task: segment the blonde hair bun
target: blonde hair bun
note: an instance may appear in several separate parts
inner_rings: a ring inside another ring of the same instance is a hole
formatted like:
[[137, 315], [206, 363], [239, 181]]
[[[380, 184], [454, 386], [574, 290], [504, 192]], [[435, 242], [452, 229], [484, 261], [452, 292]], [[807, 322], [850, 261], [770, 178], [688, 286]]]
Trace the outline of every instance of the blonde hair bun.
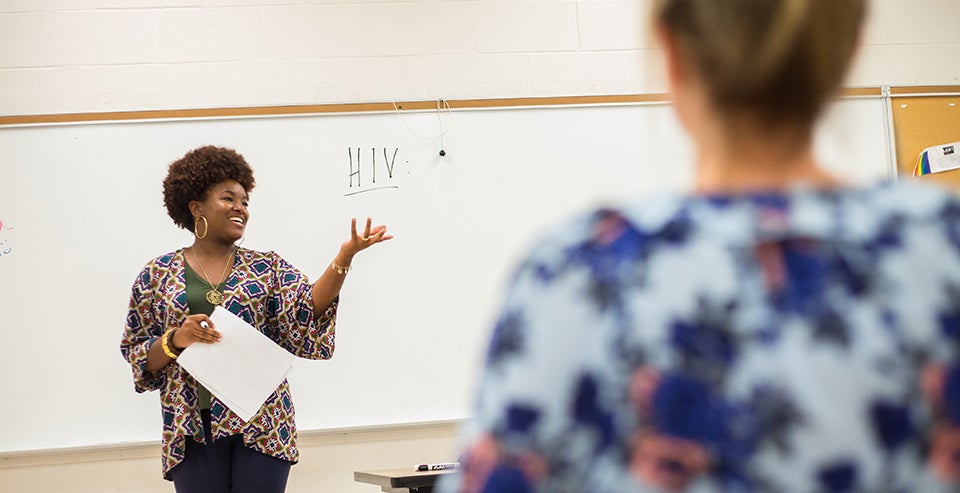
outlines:
[[825, 99], [842, 83], [855, 50], [866, 9], [866, 0], [654, 0], [654, 20], [670, 33], [687, 63], [702, 78], [713, 102], [720, 111], [731, 112], [748, 111], [773, 122], [790, 120], [796, 123], [809, 123], [817, 116]]

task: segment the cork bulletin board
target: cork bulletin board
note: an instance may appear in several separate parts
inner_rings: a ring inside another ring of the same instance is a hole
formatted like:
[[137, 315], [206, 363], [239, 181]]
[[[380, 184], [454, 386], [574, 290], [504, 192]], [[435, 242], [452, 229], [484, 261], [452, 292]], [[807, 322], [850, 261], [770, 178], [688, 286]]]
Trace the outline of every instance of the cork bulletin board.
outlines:
[[[907, 87], [891, 89], [891, 110], [893, 122], [898, 174], [903, 177], [913, 177], [919, 154], [929, 147], [960, 141], [960, 86], [934, 86], [930, 87]], [[932, 180], [947, 184], [960, 192], [960, 169], [924, 175], [917, 179]]]

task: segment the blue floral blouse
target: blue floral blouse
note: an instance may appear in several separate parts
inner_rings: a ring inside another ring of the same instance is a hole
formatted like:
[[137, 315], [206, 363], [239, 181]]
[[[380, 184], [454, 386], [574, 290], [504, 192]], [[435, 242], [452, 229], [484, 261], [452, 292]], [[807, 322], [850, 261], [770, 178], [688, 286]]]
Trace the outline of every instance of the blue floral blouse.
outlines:
[[960, 202], [947, 192], [917, 182], [837, 190], [792, 189], [782, 193], [650, 199], [573, 218], [545, 236], [518, 267], [492, 337], [473, 418], [464, 431], [463, 468], [440, 482], [440, 492], [902, 492], [957, 491], [960, 478]]

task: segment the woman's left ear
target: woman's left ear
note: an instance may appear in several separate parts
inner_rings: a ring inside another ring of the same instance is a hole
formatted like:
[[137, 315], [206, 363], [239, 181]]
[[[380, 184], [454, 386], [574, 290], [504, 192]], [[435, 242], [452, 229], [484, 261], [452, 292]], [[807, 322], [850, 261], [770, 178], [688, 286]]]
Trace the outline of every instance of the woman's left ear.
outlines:
[[198, 217], [202, 215], [201, 203], [198, 201], [193, 200], [188, 203], [188, 208], [194, 217]]

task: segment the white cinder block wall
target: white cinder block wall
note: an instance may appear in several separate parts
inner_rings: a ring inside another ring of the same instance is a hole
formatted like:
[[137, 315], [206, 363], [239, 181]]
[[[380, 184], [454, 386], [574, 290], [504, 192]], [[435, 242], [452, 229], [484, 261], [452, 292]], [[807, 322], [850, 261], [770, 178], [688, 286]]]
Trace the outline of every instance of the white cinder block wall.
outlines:
[[[652, 93], [665, 90], [651, 41], [643, 21], [650, 0], [418, 0], [0, 0], [0, 116], [275, 105]], [[859, 56], [847, 86], [960, 84], [960, 0], [871, 0], [871, 13]], [[377, 487], [352, 483], [352, 469], [401, 466], [421, 460], [448, 460], [454, 452], [454, 426], [441, 424], [406, 430], [377, 430], [303, 437], [301, 464], [293, 469], [289, 492], [374, 492]], [[126, 450], [85, 450], [0, 456], [0, 492], [170, 492], [173, 486], [159, 478], [159, 452], [155, 445], [138, 445]]]
[[[648, 93], [664, 90], [651, 40], [644, 25], [649, 0], [416, 0], [0, 0], [0, 115], [7, 115], [362, 102]], [[871, 0], [872, 10], [860, 57], [847, 85], [854, 86], [958, 84], [960, 77], [960, 0]]]

